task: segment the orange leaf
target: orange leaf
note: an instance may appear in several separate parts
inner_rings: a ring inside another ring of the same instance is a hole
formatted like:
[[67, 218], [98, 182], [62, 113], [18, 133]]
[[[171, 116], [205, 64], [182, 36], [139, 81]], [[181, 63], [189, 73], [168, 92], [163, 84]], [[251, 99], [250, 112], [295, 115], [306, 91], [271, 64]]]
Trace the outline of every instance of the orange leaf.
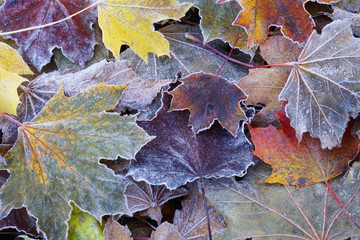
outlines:
[[260, 128], [254, 129], [250, 127], [251, 136], [256, 148], [254, 154], [260, 158], [265, 162], [271, 165], [273, 169], [270, 177], [265, 180], [265, 182], [272, 183], [279, 183], [285, 185], [295, 185], [298, 189], [315, 183], [327, 181], [349, 169], [349, 162], [353, 160], [357, 153], [360, 140], [351, 137], [350, 126], [345, 133], [341, 144], [343, 147], [334, 148], [330, 150], [328, 149], [322, 149], [319, 139], [311, 138], [310, 133], [305, 133], [301, 142], [299, 143], [294, 129], [290, 125], [290, 120], [285, 116], [284, 104], [280, 111], [275, 113], [283, 129], [277, 130], [273, 126], [263, 129]]

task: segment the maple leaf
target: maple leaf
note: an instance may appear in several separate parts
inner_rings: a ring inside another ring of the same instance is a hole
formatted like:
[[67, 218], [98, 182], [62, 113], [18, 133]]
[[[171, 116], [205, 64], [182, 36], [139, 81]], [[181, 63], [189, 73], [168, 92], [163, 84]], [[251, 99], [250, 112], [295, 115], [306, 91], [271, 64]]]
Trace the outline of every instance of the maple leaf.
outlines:
[[356, 117], [360, 109], [359, 97], [360, 83], [359, 79], [360, 59], [360, 40], [353, 37], [351, 29], [351, 20], [345, 20], [343, 21], [335, 21], [324, 28], [320, 36], [314, 31], [308, 41], [298, 58], [298, 62], [288, 63], [293, 67], [285, 86], [279, 96], [279, 99], [288, 101], [286, 108], [286, 112], [291, 120], [291, 125], [295, 128], [299, 141], [304, 131], [309, 131], [311, 136], [320, 139], [323, 148], [331, 148], [341, 143], [341, 139], [350, 116]]
[[61, 90], [48, 102], [46, 106], [31, 122], [22, 124], [19, 130], [19, 137], [15, 145], [5, 157], [10, 174], [10, 178], [2, 188], [0, 194], [2, 205], [1, 216], [6, 216], [11, 209], [26, 206], [30, 214], [38, 218], [38, 226], [47, 236], [53, 239], [65, 239], [67, 231], [66, 221], [69, 217], [71, 212], [70, 201], [100, 220], [102, 215], [117, 212], [126, 212], [122, 191], [124, 185], [122, 177], [115, 176], [111, 170], [98, 163], [98, 158], [109, 158], [114, 159], [118, 155], [124, 158], [132, 159], [141, 146], [150, 139], [134, 122], [134, 117], [127, 116], [123, 117], [113, 113], [106, 113], [105, 111], [113, 108], [117, 102], [125, 86], [106, 86], [101, 84], [71, 98], [66, 97]]
[[109, 62], [103, 60], [83, 70], [74, 73], [70, 72], [53, 72], [41, 75], [31, 81], [20, 98], [22, 102], [19, 106], [18, 112], [22, 121], [29, 121], [42, 109], [45, 104], [58, 90], [62, 84], [66, 95], [72, 96], [79, 92], [84, 91], [101, 83], [113, 86], [119, 86], [125, 84], [130, 84], [123, 92], [118, 108], [127, 108], [136, 109], [139, 111], [144, 111], [148, 109], [153, 100], [164, 85], [170, 84], [171, 80], [156, 81], [152, 79], [144, 79], [137, 76], [129, 67], [125, 61]]
[[164, 105], [157, 114], [157, 117], [150, 121], [139, 121], [138, 124], [150, 135], [156, 135], [157, 137], [144, 146], [136, 155], [135, 160], [131, 164], [128, 174], [138, 181], [144, 180], [149, 183], [156, 185], [165, 184], [169, 189], [173, 189], [202, 177], [203, 178], [228, 176], [241, 176], [245, 174], [248, 167], [253, 164], [253, 157], [250, 153], [252, 146], [241, 129], [239, 129], [236, 139], [216, 122], [207, 130], [195, 135], [188, 125], [189, 111], [179, 111], [167, 112], [170, 106], [171, 98], [170, 94], [164, 93], [163, 101]]
[[[157, 230], [152, 234], [152, 239], [157, 240], [155, 239], [191, 239], [200, 238], [208, 235], [208, 231], [206, 218], [206, 214], [205, 210], [203, 206], [203, 197], [199, 194], [198, 187], [196, 183], [189, 185], [189, 194], [182, 202], [182, 210], [176, 210], [174, 218], [173, 224], [166, 223], [161, 224]], [[225, 228], [224, 220], [221, 215], [216, 212], [214, 208], [210, 207], [208, 211], [210, 219], [212, 232], [216, 232], [221, 230]], [[174, 238], [168, 236], [174, 236]]]
[[72, 209], [70, 221], [69, 219], [68, 223], [69, 225], [68, 236], [67, 240], [76, 240], [80, 239], [95, 240], [105, 240], [105, 237], [103, 233], [103, 228], [98, 220], [89, 214], [85, 212], [84, 212], [80, 209], [74, 204], [72, 203], [71, 205], [73, 209]]
[[[164, 27], [159, 30], [169, 41], [171, 51], [170, 53], [171, 57], [163, 56], [159, 58], [152, 54], [149, 54], [149, 60], [147, 64], [130, 49], [128, 49], [120, 54], [120, 58], [125, 59], [129, 61], [129, 65], [133, 67], [136, 73], [144, 78], [165, 79], [173, 79], [175, 74], [179, 74], [183, 77], [200, 71], [213, 74], [217, 74], [218, 70], [224, 62], [225, 58], [213, 52], [206, 48], [201, 44], [195, 42], [185, 37], [185, 34], [190, 32], [194, 36], [199, 39], [203, 38], [199, 27], [180, 24], [171, 24], [171, 25]], [[238, 79], [248, 74], [247, 68], [229, 61], [218, 75], [226, 79]], [[246, 54], [240, 53], [240, 57], [235, 59], [244, 62], [250, 62], [250, 56]], [[212, 42], [212, 46], [221, 48], [220, 44], [216, 45], [216, 42]], [[191, 52], [191, 54], [183, 54], [187, 52]]]
[[195, 7], [199, 8], [201, 20], [200, 25], [201, 30], [204, 37], [204, 42], [206, 43], [211, 41], [215, 39], [221, 39], [227, 42], [232, 46], [238, 37], [241, 36], [235, 47], [241, 48], [245, 52], [249, 52], [247, 45], [248, 36], [244, 28], [232, 25], [233, 20], [242, 9], [238, 3], [234, 1], [232, 1], [225, 3], [219, 4], [212, 0], [178, 0], [179, 2], [184, 3], [193, 3]]
[[256, 148], [254, 154], [260, 158], [265, 162], [271, 165], [273, 169], [273, 174], [264, 182], [271, 183], [279, 183], [285, 185], [295, 185], [299, 188], [320, 182], [325, 182], [344, 172], [349, 169], [349, 162], [354, 159], [359, 150], [358, 146], [360, 142], [360, 140], [352, 138], [350, 128], [345, 133], [340, 147], [331, 149], [322, 149], [319, 139], [311, 138], [309, 134], [305, 133], [300, 143], [297, 140], [295, 131], [290, 125], [290, 120], [285, 116], [284, 106], [280, 111], [276, 113], [282, 129], [277, 131], [272, 125], [267, 128], [250, 128], [252, 140]]
[[[281, 104], [279, 102], [277, 98], [285, 84], [290, 73], [291, 69], [287, 68], [281, 68], [274, 67], [270, 68], [257, 68], [249, 70], [249, 75], [242, 78], [236, 83], [248, 96], [246, 103], [249, 104], [262, 104], [264, 107], [259, 114], [255, 115], [253, 120], [251, 122], [253, 126], [255, 121], [258, 125], [264, 126], [277, 119], [276, 118], [273, 112], [279, 110]], [[291, 62], [296, 60], [295, 57], [299, 55], [302, 48], [297, 44], [282, 36], [274, 36], [267, 39], [260, 47], [261, 56], [265, 59], [268, 64], [271, 64], [285, 62]]]
[[125, 187], [124, 193], [129, 211], [133, 213], [145, 210], [147, 212], [140, 215], [146, 215], [160, 223], [162, 219], [161, 206], [168, 201], [172, 199], [180, 197], [185, 195], [189, 192], [184, 188], [178, 188], [172, 191], [168, 189], [163, 185], [151, 185], [143, 181], [138, 182], [130, 181], [132, 182]]
[[[19, 52], [23, 57], [40, 71], [43, 66], [50, 62], [52, 55], [52, 50], [56, 47], [61, 48], [64, 55], [72, 61], [77, 63], [83, 66], [93, 55], [92, 51], [96, 42], [94, 36], [92, 25], [96, 20], [96, 15], [95, 11], [87, 11], [79, 15], [73, 17], [67, 21], [43, 28], [4, 36], [6, 38], [14, 39], [20, 47]], [[8, 0], [0, 11], [0, 29], [3, 31], [11, 31], [50, 23], [67, 17], [74, 13], [79, 11], [90, 5], [91, 0], [61, 0], [57, 1], [37, 0], [32, 1], [20, 0]]]
[[[233, 24], [245, 27], [249, 36], [248, 46], [251, 46], [262, 43], [266, 40], [269, 26], [271, 25], [282, 26], [281, 30], [283, 34], [291, 39], [300, 43], [300, 44], [304, 44], [312, 31], [312, 21], [309, 14], [304, 10], [304, 3], [308, 0], [296, 0], [292, 1], [282, 0], [281, 1], [275, 0], [263, 0], [259, 1], [245, 0], [237, 0], [244, 10], [240, 12]], [[336, 2], [339, 0], [321, 0], [320, 3], [329, 3]]]
[[149, 52], [155, 53], [158, 56], [165, 55], [169, 55], [169, 45], [168, 43], [161, 33], [154, 31], [153, 23], [162, 20], [171, 18], [176, 19], [182, 17], [191, 6], [191, 4], [180, 4], [174, 0], [150, 0], [146, 1], [140, 0], [107, 0], [100, 3], [98, 7], [98, 11], [99, 25], [103, 32], [103, 41], [105, 45], [114, 55], [118, 60], [118, 57], [121, 45], [125, 44], [129, 46], [147, 63], [147, 56]]
[[32, 75], [33, 73], [29, 68], [21, 57], [16, 50], [12, 48], [8, 45], [0, 41], [0, 100], [0, 112], [16, 115], [16, 108], [20, 101], [17, 93], [17, 89], [20, 83], [28, 80], [18, 75]]
[[232, 135], [236, 136], [239, 126], [239, 122], [242, 120], [247, 120], [252, 118], [254, 114], [254, 110], [248, 117], [240, 106], [240, 101], [244, 102], [247, 97], [237, 85], [223, 78], [208, 74], [200, 73], [193, 74], [181, 79], [182, 84], [169, 93], [174, 96], [172, 101], [170, 111], [177, 110], [189, 109], [191, 113], [189, 123], [197, 134], [202, 130], [207, 129], [213, 124], [216, 118]]
[[[207, 197], [216, 211], [224, 217], [227, 228], [223, 231], [214, 234], [214, 239], [244, 239], [248, 238], [265, 239], [269, 238], [282, 239], [346, 239], [360, 234], [360, 230], [349, 220], [339, 206], [331, 196], [325, 184], [319, 183], [297, 190], [293, 187], [288, 187], [275, 184], [266, 184], [261, 182], [270, 174], [270, 167], [260, 162], [251, 171], [239, 181], [229, 179], [209, 180], [205, 182]], [[360, 187], [360, 166], [357, 162], [344, 177], [334, 179], [329, 183], [339, 199], [344, 205], [350, 214], [354, 217], [355, 221], [359, 222], [360, 211], [359, 207], [360, 201], [359, 195]]]
[[114, 218], [115, 217], [111, 216], [106, 223], [104, 230], [105, 239], [108, 240], [131, 240], [131, 233], [128, 227], [120, 225]]

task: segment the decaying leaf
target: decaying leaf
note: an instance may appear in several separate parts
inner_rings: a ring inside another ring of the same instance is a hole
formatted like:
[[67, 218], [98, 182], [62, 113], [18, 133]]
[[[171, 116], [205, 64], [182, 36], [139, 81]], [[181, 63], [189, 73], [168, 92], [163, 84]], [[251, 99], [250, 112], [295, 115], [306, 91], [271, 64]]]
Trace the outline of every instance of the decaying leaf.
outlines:
[[144, 79], [136, 75], [129, 67], [126, 61], [108, 62], [104, 60], [76, 73], [68, 72], [54, 72], [41, 75], [30, 82], [25, 91], [20, 97], [22, 103], [19, 107], [19, 115], [23, 121], [29, 121], [42, 109], [45, 104], [58, 90], [63, 83], [64, 92], [68, 96], [72, 96], [78, 93], [95, 86], [100, 83], [112, 86], [119, 86], [125, 84], [130, 84], [123, 92], [118, 108], [127, 108], [135, 109], [139, 111], [144, 111], [148, 109], [153, 100], [164, 85], [170, 84], [171, 80], [156, 81], [152, 79]]
[[13, 228], [15, 228], [17, 231], [21, 231], [31, 235], [35, 237], [39, 237], [43, 235], [39, 232], [39, 231], [36, 224], [36, 219], [33, 217], [28, 215], [26, 208], [20, 208], [18, 209], [14, 209], [10, 211], [9, 215], [0, 220], [0, 229]]
[[5, 216], [14, 208], [27, 207], [29, 213], [37, 218], [39, 229], [45, 233], [50, 239], [65, 239], [67, 232], [66, 220], [69, 219], [71, 210], [70, 201], [100, 220], [101, 216], [106, 214], [127, 211], [121, 189], [124, 188], [123, 177], [115, 176], [111, 170], [98, 163], [100, 158], [115, 159], [118, 155], [124, 158], [131, 159], [144, 143], [151, 139], [135, 124], [134, 117], [126, 116], [122, 117], [114, 113], [106, 113], [105, 110], [112, 109], [120, 97], [124, 87], [108, 86], [100, 85], [78, 94], [71, 98], [66, 97], [61, 90], [49, 101], [44, 109], [30, 122], [22, 124], [19, 128], [19, 137], [15, 145], [5, 157], [7, 163], [6, 167], [11, 175], [1, 190], [2, 209], [1, 216]]
[[287, 100], [286, 111], [291, 120], [291, 126], [295, 128], [299, 141], [304, 132], [308, 131], [312, 137], [320, 138], [321, 142], [323, 148], [331, 148], [340, 144], [345, 129], [350, 116], [356, 117], [360, 109], [359, 97], [360, 83], [359, 77], [360, 73], [360, 39], [354, 38], [351, 29], [351, 20], [346, 20], [342, 21], [335, 21], [324, 28], [320, 36], [314, 31], [310, 37], [299, 57], [297, 62], [289, 63], [293, 67], [286, 84], [279, 96], [279, 100]]
[[227, 42], [232, 46], [235, 42], [238, 37], [241, 36], [235, 47], [241, 48], [243, 52], [249, 52], [247, 45], [248, 36], [244, 28], [237, 26], [233, 26], [232, 23], [236, 17], [238, 13], [242, 10], [240, 6], [236, 1], [232, 1], [224, 3], [219, 4], [214, 0], [179, 0], [179, 2], [184, 3], [193, 3], [195, 7], [199, 8], [201, 19], [200, 26], [202, 33], [204, 36], [204, 42], [209, 42], [215, 39], [221, 39]]
[[[295, 0], [291, 1], [283, 0], [263, 0], [259, 1], [247, 0], [236, 0], [242, 6], [243, 10], [239, 14], [233, 24], [245, 27], [249, 36], [248, 46], [251, 46], [262, 43], [266, 40], [269, 26], [274, 25], [282, 27], [281, 31], [289, 38], [302, 44], [306, 42], [312, 31], [312, 21], [309, 14], [304, 10], [304, 3], [308, 0]], [[318, 0], [318, 2], [325, 3], [337, 2], [339, 0]]]
[[[204, 207], [203, 197], [199, 194], [198, 187], [196, 183], [189, 184], [189, 194], [182, 202], [182, 210], [176, 210], [174, 218], [174, 223], [172, 224], [166, 222], [160, 225], [157, 229], [152, 235], [152, 240], [164, 240], [177, 239], [181, 240], [186, 239], [197, 239], [202, 238], [208, 236], [208, 229], [207, 224], [206, 213]], [[209, 214], [212, 232], [217, 232], [225, 228], [224, 219], [211, 206], [208, 210]]]
[[169, 93], [173, 96], [170, 111], [187, 109], [191, 111], [189, 123], [193, 128], [196, 133], [209, 128], [214, 122], [216, 118], [221, 124], [225, 128], [233, 135], [236, 136], [239, 126], [239, 121], [250, 120], [254, 116], [255, 110], [250, 116], [246, 116], [244, 111], [240, 105], [240, 101], [244, 102], [247, 97], [241, 89], [236, 84], [225, 79], [217, 76], [200, 72], [193, 74], [181, 79], [182, 84]]
[[[171, 51], [170, 53], [171, 57], [163, 56], [158, 58], [153, 54], [149, 54], [149, 60], [147, 64], [130, 49], [128, 49], [120, 55], [121, 59], [128, 60], [130, 65], [138, 75], [144, 78], [163, 79], [172, 79], [179, 74], [181, 77], [185, 77], [190, 74], [202, 71], [207, 73], [216, 74], [226, 59], [213, 52], [201, 44], [195, 42], [185, 37], [185, 33], [190, 33], [197, 38], [201, 40], [203, 39], [200, 28], [197, 26], [192, 26], [181, 24], [171, 24], [171, 25], [161, 28], [160, 31], [169, 41]], [[219, 75], [221, 78], [238, 80], [249, 73], [246, 67], [230, 62], [228, 62], [223, 68]], [[237, 56], [233, 56], [236, 60], [244, 62], [250, 62], [250, 56], [240, 52]], [[220, 48], [221, 45], [214, 42], [213, 41], [212, 46]], [[183, 54], [185, 53], [192, 53], [190, 54]]]
[[[263, 182], [271, 172], [271, 168], [260, 162], [240, 182], [228, 179], [210, 180], [205, 182], [207, 196], [215, 210], [224, 217], [227, 227], [225, 231], [213, 234], [214, 239], [244, 239], [248, 238], [263, 239], [321, 239], [325, 240], [332, 239], [346, 239], [360, 234], [360, 230], [349, 220], [329, 192], [325, 184], [319, 183], [297, 190], [293, 187], [287, 187], [276, 184], [267, 184]], [[355, 163], [349, 172], [343, 177], [334, 179], [329, 183], [339, 199], [344, 205], [356, 222], [360, 221], [359, 195], [360, 187], [360, 163]]]
[[[94, 36], [92, 25], [96, 20], [96, 11], [86, 11], [66, 21], [47, 27], [4, 36], [4, 37], [14, 39], [20, 47], [19, 51], [26, 61], [34, 65], [39, 72], [43, 66], [50, 62], [52, 55], [52, 51], [55, 47], [60, 48], [66, 57], [82, 66], [93, 56], [92, 51], [96, 42]], [[46, 24], [65, 18], [81, 10], [90, 5], [91, 0], [61, 0], [57, 1], [35, 0], [31, 1], [21, 0], [7, 0], [5, 4], [0, 10], [0, 30], [5, 32]]]
[[211, 128], [196, 135], [188, 125], [189, 111], [178, 111], [168, 112], [171, 101], [171, 96], [164, 92], [163, 107], [157, 112], [157, 117], [150, 121], [142, 121], [138, 123], [149, 135], [157, 136], [141, 149], [136, 155], [135, 160], [131, 163], [128, 175], [133, 176], [135, 180], [139, 181], [143, 180], [151, 184], [158, 185], [164, 184], [170, 189], [174, 189], [189, 182], [193, 181], [201, 177], [206, 178], [217, 177], [243, 176], [246, 172], [248, 167], [253, 165], [252, 146], [241, 129], [238, 130], [237, 137], [233, 137], [229, 132], [222, 128], [218, 122], [214, 123]]
[[169, 18], [176, 19], [182, 17], [191, 6], [191, 4], [180, 4], [174, 0], [149, 0], [145, 1], [141, 0], [107, 0], [100, 3], [98, 7], [99, 25], [103, 32], [103, 41], [105, 45], [114, 55], [118, 60], [118, 57], [121, 45], [125, 44], [132, 48], [146, 63], [147, 61], [148, 53], [154, 53], [158, 56], [165, 55], [169, 55], [169, 45], [168, 43], [161, 33], [154, 31], [153, 23]]
[[76, 205], [72, 203], [72, 211], [70, 220], [68, 222], [69, 225], [68, 236], [67, 240], [77, 240], [81, 239], [94, 240], [105, 240], [105, 237], [103, 233], [103, 227], [98, 220], [89, 214], [80, 210]]
[[[247, 104], [260, 104], [265, 106], [260, 113], [255, 115], [253, 120], [259, 125], [265, 126], [276, 119], [274, 112], [280, 108], [281, 104], [277, 98], [285, 84], [291, 70], [289, 67], [272, 67], [270, 68], [257, 68], [249, 70], [249, 75], [242, 78], [238, 81], [237, 85], [248, 95]], [[295, 43], [288, 39], [282, 36], [274, 36], [267, 39], [260, 47], [260, 54], [265, 59], [268, 64], [271, 64], [295, 61], [301, 50], [300, 45]]]
[[125, 187], [124, 193], [129, 211], [133, 213], [141, 211], [146, 210], [146, 212], [142, 214], [151, 218], [155, 220], [160, 223], [162, 219], [161, 206], [168, 201], [172, 199], [180, 197], [185, 195], [189, 192], [184, 188], [178, 188], [174, 190], [169, 190], [163, 185], [151, 185], [143, 181], [139, 182], [131, 181], [132, 182]]
[[281, 130], [277, 130], [272, 126], [265, 128], [250, 128], [251, 137], [255, 147], [254, 155], [256, 155], [266, 163], [271, 165], [273, 169], [272, 175], [264, 182], [271, 183], [279, 183], [287, 186], [294, 185], [300, 188], [316, 183], [327, 181], [339, 175], [349, 169], [349, 162], [353, 160], [358, 153], [360, 140], [352, 137], [350, 126], [343, 136], [341, 147], [330, 149], [322, 149], [319, 139], [311, 138], [309, 134], [305, 133], [300, 143], [298, 142], [295, 131], [290, 125], [290, 120], [286, 117], [284, 107], [276, 114], [282, 128]]
[[120, 225], [114, 218], [112, 215], [108, 220], [105, 226], [104, 230], [105, 240], [132, 240], [131, 235], [131, 233], [128, 227]]

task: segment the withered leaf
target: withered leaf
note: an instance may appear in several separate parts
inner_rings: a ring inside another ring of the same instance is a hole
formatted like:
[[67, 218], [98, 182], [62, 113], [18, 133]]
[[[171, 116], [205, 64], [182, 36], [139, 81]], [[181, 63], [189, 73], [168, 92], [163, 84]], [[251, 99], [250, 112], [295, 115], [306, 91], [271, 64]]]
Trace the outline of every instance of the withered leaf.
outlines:
[[253, 118], [254, 110], [250, 116], [246, 116], [244, 111], [240, 105], [240, 101], [244, 102], [247, 97], [241, 89], [236, 84], [225, 79], [211, 74], [206, 74], [201, 72], [193, 74], [181, 79], [182, 84], [169, 93], [174, 97], [169, 111], [189, 109], [191, 113], [189, 123], [194, 129], [195, 133], [199, 133], [201, 130], [208, 129], [213, 123], [217, 119], [221, 124], [225, 128], [233, 135], [236, 136], [239, 126], [239, 121], [246, 120]]
[[162, 219], [161, 208], [163, 204], [172, 199], [180, 197], [185, 195], [189, 192], [184, 188], [178, 188], [174, 190], [169, 190], [163, 185], [151, 185], [143, 181], [139, 182], [131, 181], [125, 188], [124, 193], [129, 211], [133, 213], [145, 210], [147, 212], [141, 215], [146, 215], [160, 223]]
[[[39, 72], [43, 66], [50, 62], [52, 55], [52, 51], [55, 47], [60, 48], [66, 57], [82, 66], [93, 56], [92, 51], [96, 43], [93, 30], [92, 25], [96, 20], [96, 11], [89, 10], [64, 22], [47, 27], [10, 35], [5, 35], [4, 37], [14, 39], [20, 47], [19, 51], [26, 61], [34, 65]], [[1, 31], [11, 31], [50, 23], [67, 17], [83, 9], [92, 3], [88, 0], [61, 0], [57, 1], [37, 0], [30, 1], [24, 0], [7, 0], [4, 5], [0, 10], [0, 27]]]
[[219, 123], [215, 122], [211, 128], [196, 135], [188, 125], [189, 111], [178, 111], [168, 112], [171, 101], [171, 96], [164, 92], [163, 106], [157, 114], [157, 117], [150, 121], [142, 121], [138, 123], [149, 135], [157, 136], [141, 149], [136, 155], [135, 160], [131, 163], [128, 175], [132, 176], [138, 181], [142, 180], [155, 185], [165, 184], [168, 188], [173, 189], [202, 177], [206, 178], [213, 177], [219, 178], [220, 177], [241, 176], [245, 174], [248, 167], [253, 164], [252, 147], [241, 128], [237, 133], [237, 137], [233, 137], [230, 133], [221, 127]]

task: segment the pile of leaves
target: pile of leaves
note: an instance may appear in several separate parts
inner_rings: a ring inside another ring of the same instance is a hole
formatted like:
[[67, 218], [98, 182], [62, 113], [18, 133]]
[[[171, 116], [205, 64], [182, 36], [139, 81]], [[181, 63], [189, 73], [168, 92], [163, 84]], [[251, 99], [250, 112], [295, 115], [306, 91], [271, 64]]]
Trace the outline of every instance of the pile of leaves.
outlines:
[[66, 239], [273, 239], [357, 239], [360, 235], [360, 164], [355, 160], [359, 149], [360, 123], [357, 117], [360, 111], [360, 32], [359, 1], [341, 0], [294, 1], [206, 0], [58, 0], [8, 0], [0, 2], [0, 159], [1, 163], [0, 180], [0, 227], [9, 238]]

